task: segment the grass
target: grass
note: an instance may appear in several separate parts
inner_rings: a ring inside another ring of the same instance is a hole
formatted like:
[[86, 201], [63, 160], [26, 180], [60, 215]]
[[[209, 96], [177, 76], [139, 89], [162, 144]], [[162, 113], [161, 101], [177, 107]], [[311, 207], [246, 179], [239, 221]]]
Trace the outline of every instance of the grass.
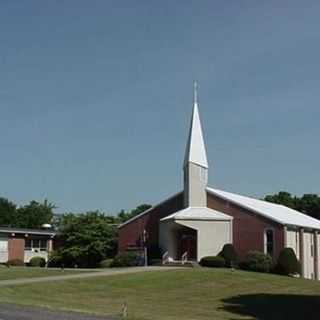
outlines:
[[151, 272], [103, 277], [24, 285], [1, 288], [0, 297], [0, 302], [6, 302], [42, 306], [57, 309], [72, 310], [107, 315], [115, 315], [120, 313], [122, 303], [127, 302], [129, 319], [175, 320], [179, 319], [190, 320], [241, 319], [278, 320], [282, 319], [299, 320], [305, 318], [311, 320], [320, 318], [320, 282], [265, 274], [224, 269], [204, 269], [177, 270], [165, 272]]
[[32, 267], [11, 267], [9, 268], [2, 266], [0, 268], [0, 280], [8, 280], [12, 279], [29, 278], [42, 277], [58, 275], [62, 275], [79, 273], [79, 271], [66, 270], [62, 272], [61, 270], [55, 269], [51, 269]]

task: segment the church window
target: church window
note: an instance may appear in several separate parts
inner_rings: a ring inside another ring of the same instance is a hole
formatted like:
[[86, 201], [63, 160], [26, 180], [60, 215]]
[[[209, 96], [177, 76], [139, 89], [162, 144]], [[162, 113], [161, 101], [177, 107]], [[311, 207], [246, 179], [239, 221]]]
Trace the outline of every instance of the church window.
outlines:
[[265, 253], [270, 255], [272, 257], [274, 254], [274, 230], [269, 228], [267, 229], [265, 229], [264, 236], [264, 249]]

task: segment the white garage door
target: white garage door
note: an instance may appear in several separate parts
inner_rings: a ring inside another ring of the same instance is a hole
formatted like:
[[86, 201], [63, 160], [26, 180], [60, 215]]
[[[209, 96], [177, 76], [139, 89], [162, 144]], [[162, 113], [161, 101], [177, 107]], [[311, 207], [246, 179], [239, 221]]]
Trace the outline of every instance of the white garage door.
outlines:
[[7, 262], [8, 258], [8, 239], [6, 238], [0, 238], [0, 263], [4, 263]]

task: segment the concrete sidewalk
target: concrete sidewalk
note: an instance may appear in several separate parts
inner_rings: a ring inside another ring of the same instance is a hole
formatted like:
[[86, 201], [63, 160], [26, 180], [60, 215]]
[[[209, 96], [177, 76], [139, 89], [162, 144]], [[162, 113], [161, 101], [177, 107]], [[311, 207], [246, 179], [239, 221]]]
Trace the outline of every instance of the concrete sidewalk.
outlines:
[[25, 284], [46, 282], [53, 281], [58, 281], [74, 279], [84, 279], [88, 278], [106, 276], [110, 276], [122, 274], [128, 274], [145, 272], [156, 271], [165, 271], [182, 269], [184, 267], [177, 267], [155, 266], [151, 266], [149, 267], [139, 267], [119, 268], [115, 268], [105, 269], [102, 271], [98, 271], [67, 275], [50, 276], [35, 278], [25, 278], [5, 280], [0, 281], [0, 287], [8, 286]]

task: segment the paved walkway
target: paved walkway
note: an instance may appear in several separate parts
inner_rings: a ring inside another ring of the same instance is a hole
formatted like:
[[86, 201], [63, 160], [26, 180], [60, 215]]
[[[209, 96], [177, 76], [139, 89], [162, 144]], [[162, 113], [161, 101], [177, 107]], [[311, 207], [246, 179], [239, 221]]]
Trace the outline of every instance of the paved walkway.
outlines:
[[120, 319], [120, 317], [95, 316], [93, 315], [81, 313], [71, 312], [53, 311], [45, 309], [39, 308], [21, 306], [17, 306], [8, 304], [0, 303], [0, 320], [111, 320]]
[[15, 285], [25, 284], [46, 282], [51, 281], [55, 281], [75, 279], [83, 279], [102, 276], [109, 276], [121, 274], [127, 274], [144, 272], [157, 271], [164, 271], [181, 269], [183, 267], [176, 267], [154, 266], [148, 267], [141, 267], [119, 268], [114, 268], [106, 269], [103, 271], [97, 271], [75, 274], [62, 275], [54, 276], [50, 276], [34, 278], [25, 278], [5, 280], [0, 280], [0, 287]]

